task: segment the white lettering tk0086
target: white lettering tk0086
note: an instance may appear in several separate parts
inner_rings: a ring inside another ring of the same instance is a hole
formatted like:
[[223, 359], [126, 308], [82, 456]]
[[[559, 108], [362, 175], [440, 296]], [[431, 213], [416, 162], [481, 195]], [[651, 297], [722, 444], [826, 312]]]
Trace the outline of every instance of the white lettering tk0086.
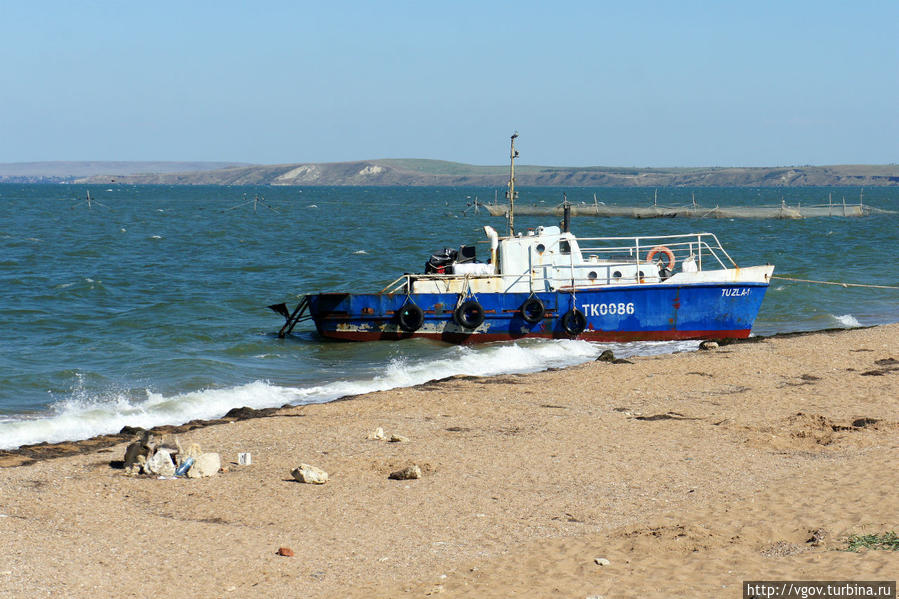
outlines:
[[582, 304], [582, 309], [586, 317], [595, 316], [618, 315], [622, 316], [635, 314], [635, 306], [633, 302], [619, 302], [617, 303], [600, 303]]

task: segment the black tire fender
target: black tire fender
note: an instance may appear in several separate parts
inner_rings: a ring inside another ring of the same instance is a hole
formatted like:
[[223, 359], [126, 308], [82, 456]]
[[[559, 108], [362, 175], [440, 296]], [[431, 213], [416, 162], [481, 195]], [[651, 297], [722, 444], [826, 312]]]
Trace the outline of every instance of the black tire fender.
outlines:
[[572, 308], [562, 316], [561, 322], [562, 326], [566, 333], [573, 336], [577, 336], [585, 330], [587, 322], [586, 317], [583, 312], [576, 308]]
[[473, 299], [469, 299], [461, 303], [454, 313], [453, 317], [456, 324], [467, 329], [473, 329], [482, 324], [485, 318], [484, 312], [482, 307], [478, 301]]
[[534, 324], [542, 320], [545, 314], [545, 307], [542, 301], [537, 296], [532, 296], [525, 300], [525, 301], [520, 308], [520, 312], [523, 319], [530, 324]]
[[417, 330], [423, 325], [424, 315], [423, 310], [414, 303], [408, 302], [397, 313], [400, 328], [406, 332], [413, 332]]

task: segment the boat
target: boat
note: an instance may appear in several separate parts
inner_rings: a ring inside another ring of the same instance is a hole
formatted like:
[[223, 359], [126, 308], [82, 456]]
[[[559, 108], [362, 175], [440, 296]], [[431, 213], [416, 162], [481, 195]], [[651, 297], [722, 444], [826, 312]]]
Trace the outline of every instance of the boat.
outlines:
[[560, 224], [517, 232], [514, 227], [515, 180], [516, 134], [511, 137], [508, 201], [508, 234], [502, 236], [491, 226], [484, 227], [490, 255], [479, 262], [475, 246], [467, 245], [430, 255], [422, 272], [404, 274], [376, 293], [334, 292], [306, 294], [292, 311], [284, 303], [268, 306], [286, 318], [278, 336], [289, 335], [298, 323], [312, 319], [318, 334], [326, 338], [357, 341], [390, 340], [424, 337], [458, 344], [530, 338], [560, 338], [607, 342], [740, 338], [749, 336], [774, 270], [773, 264], [739, 267], [712, 233], [656, 236], [576, 238], [570, 231], [570, 216], [566, 211]]

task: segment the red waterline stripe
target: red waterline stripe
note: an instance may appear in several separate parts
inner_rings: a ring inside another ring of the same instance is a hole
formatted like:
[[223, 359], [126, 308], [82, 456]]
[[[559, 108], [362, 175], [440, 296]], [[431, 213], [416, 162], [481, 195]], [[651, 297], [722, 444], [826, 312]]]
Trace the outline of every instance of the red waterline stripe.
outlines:
[[734, 338], [748, 338], [752, 329], [742, 330], [686, 331], [586, 331], [577, 336], [570, 336], [563, 333], [534, 333], [517, 336], [499, 333], [417, 333], [338, 331], [321, 331], [321, 335], [330, 338], [351, 341], [364, 341], [395, 340], [413, 338], [426, 338], [461, 344], [468, 344], [529, 338], [542, 338], [575, 339], [600, 342], [665, 341]]

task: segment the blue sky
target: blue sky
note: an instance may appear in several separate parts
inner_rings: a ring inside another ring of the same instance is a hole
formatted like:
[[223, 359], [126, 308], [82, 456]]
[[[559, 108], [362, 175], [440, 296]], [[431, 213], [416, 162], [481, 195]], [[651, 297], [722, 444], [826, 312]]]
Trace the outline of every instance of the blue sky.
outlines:
[[0, 162], [55, 160], [222, 160], [261, 163], [324, 162], [376, 158], [433, 158], [480, 164], [503, 164], [507, 159], [509, 134], [518, 130], [522, 163], [567, 166], [761, 166], [899, 162], [899, 1], [712, 1], [430, 2], [237, 2], [69, 2], [0, 0]]

